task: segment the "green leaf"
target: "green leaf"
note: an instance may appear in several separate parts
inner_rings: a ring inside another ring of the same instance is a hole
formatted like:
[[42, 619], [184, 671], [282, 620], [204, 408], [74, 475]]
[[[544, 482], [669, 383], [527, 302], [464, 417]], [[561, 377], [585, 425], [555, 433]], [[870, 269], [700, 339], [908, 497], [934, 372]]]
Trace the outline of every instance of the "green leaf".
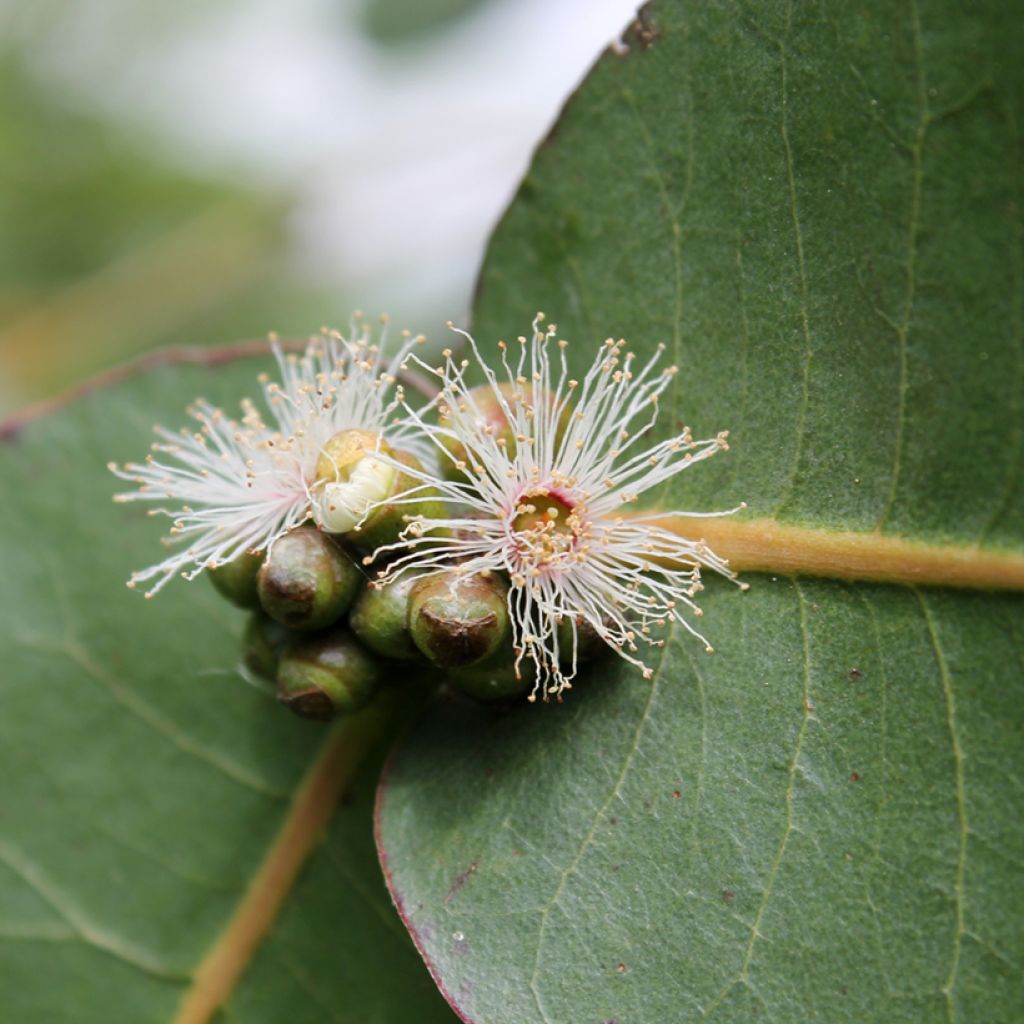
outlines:
[[417, 41], [448, 28], [484, 5], [485, 0], [418, 0], [413, 5], [406, 0], [363, 0], [362, 20], [367, 34], [379, 43], [390, 45], [406, 44]]
[[[666, 1021], [1017, 1021], [1024, 1001], [1024, 870], [1023, 604], [1020, 597], [916, 588], [905, 586], [751, 575], [746, 596], [723, 584], [708, 587], [702, 628], [718, 651], [711, 657], [676, 629], [652, 682], [613, 658], [580, 682], [562, 706], [528, 706], [505, 715], [439, 706], [397, 751], [379, 797], [379, 842], [393, 895], [447, 997], [465, 1019], [493, 1024], [661, 1024]], [[728, 427], [734, 450], [677, 478], [662, 496], [663, 507], [707, 511], [747, 500], [751, 519], [832, 534], [862, 532], [869, 560], [883, 537], [998, 553], [1024, 550], [1024, 349], [1019, 121], [1024, 89], [1024, 36], [1008, 7], [950, 4], [697, 4], [658, 0], [633, 30], [628, 54], [607, 53], [569, 104], [493, 238], [481, 278], [474, 332], [483, 345], [524, 332], [537, 308], [558, 322], [580, 368], [605, 336], [626, 337], [641, 354], [664, 342], [680, 371], [665, 431], [688, 422], [699, 437]]]
[[[264, 337], [270, 328], [287, 337], [318, 329], [323, 318], [349, 312], [349, 302], [323, 298], [289, 271], [283, 225], [292, 201], [286, 194], [262, 191], [235, 175], [226, 181], [190, 174], [166, 162], [152, 138], [100, 118], [62, 108], [59, 91], [44, 90], [0, 40], [0, 413], [39, 398], [142, 350], [170, 344], [203, 344], [248, 337]], [[135, 28], [120, 18], [115, 31], [128, 34], [122, 45], [132, 45], [136, 35], [158, 33], [152, 5]], [[173, 5], [178, 22], [189, 13]]]
[[[330, 816], [334, 787], [351, 785], [354, 758], [389, 721], [379, 709], [335, 734], [283, 712], [269, 692], [243, 680], [238, 667], [243, 614], [230, 607], [204, 582], [171, 584], [151, 603], [123, 586], [128, 572], [160, 557], [156, 522], [110, 500], [117, 483], [104, 468], [108, 459], [138, 458], [148, 443], [154, 419], [176, 425], [184, 420], [182, 408], [199, 393], [233, 408], [252, 389], [263, 359], [230, 364], [211, 351], [208, 366], [168, 366], [94, 390], [45, 418], [9, 430], [0, 444], [0, 498], [4, 512], [0, 549], [0, 779], [0, 1019], [19, 1022], [170, 1021], [191, 1024], [208, 1016], [178, 1014], [217, 953], [242, 951], [273, 913], [236, 925], [239, 912], [275, 895], [285, 900], [281, 918], [224, 1011], [228, 1021], [451, 1021], [409, 941], [395, 926], [374, 858], [370, 823], [372, 774], [356, 785], [321, 846], [315, 837], [320, 817], [301, 813], [304, 796], [316, 789], [323, 819]], [[313, 859], [289, 896], [287, 880], [268, 878], [265, 862], [280, 864], [294, 843], [313, 845]]]

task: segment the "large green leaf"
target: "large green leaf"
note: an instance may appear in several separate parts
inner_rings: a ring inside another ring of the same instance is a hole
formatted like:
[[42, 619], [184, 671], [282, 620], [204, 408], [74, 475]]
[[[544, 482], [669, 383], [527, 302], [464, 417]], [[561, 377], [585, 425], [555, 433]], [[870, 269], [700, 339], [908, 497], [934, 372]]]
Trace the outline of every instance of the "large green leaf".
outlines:
[[[110, 501], [115, 482], [104, 467], [108, 459], [138, 458], [155, 420], [180, 423], [183, 406], [198, 394], [233, 405], [252, 388], [263, 361], [250, 359], [235, 365], [169, 367], [94, 392], [0, 440], [0, 567], [0, 779], [0, 1019], [20, 1024], [197, 1021], [202, 1017], [175, 1017], [195, 975], [224, 937], [240, 906], [262, 895], [260, 868], [288, 825], [293, 798], [328, 742], [328, 731], [282, 712], [271, 694], [242, 680], [237, 667], [243, 614], [229, 607], [204, 583], [171, 585], [150, 603], [124, 587], [126, 573], [159, 557], [157, 523]], [[415, 1022], [453, 1019], [392, 915], [372, 853], [372, 777], [357, 785], [287, 902], [275, 928], [225, 1009], [226, 1019], [250, 1022]], [[363, 730], [384, 727], [371, 717], [351, 724], [347, 742], [359, 746]]]
[[[1019, 1021], [1023, 1004], [1024, 602], [1016, 597], [754, 576], [746, 596], [725, 585], [709, 587], [703, 627], [719, 652], [709, 657], [677, 630], [652, 682], [617, 662], [603, 665], [559, 707], [535, 706], [498, 716], [453, 705], [437, 707], [396, 754], [379, 798], [380, 846], [393, 894], [444, 992], [465, 1019], [488, 1024], [662, 1024], [667, 1021]], [[709, 509], [747, 500], [751, 515], [788, 524], [1020, 552], [1024, 547], [1024, 408], [1019, 123], [1024, 92], [1024, 35], [1009, 5], [780, 3], [748, 5], [657, 0], [630, 39], [630, 52], [606, 54], [567, 107], [495, 236], [483, 269], [474, 330], [483, 343], [523, 332], [538, 307], [559, 323], [581, 362], [604, 336], [626, 336], [641, 353], [664, 341], [680, 368], [673, 417], [706, 434], [730, 427], [735, 451], [678, 478], [662, 497], [666, 507]]]

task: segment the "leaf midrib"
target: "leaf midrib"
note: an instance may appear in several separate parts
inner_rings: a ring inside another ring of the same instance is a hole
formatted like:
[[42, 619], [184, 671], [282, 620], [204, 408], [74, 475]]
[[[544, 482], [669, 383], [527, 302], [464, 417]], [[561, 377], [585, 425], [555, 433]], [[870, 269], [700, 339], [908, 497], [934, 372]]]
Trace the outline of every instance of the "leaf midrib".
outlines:
[[371, 749], [387, 735], [396, 716], [407, 713], [408, 693], [385, 692], [367, 711], [341, 720], [331, 731], [295, 791], [283, 822], [230, 919], [191, 974], [191, 983], [182, 995], [173, 1024], [206, 1024], [231, 995], [264, 937], [268, 934], [309, 855], [331, 819], [345, 785], [349, 783]]
[[[997, 549], [978, 544], [933, 543], [880, 533], [837, 530], [787, 524], [770, 517], [747, 518], [742, 515], [732, 518], [666, 516], [659, 524], [684, 537], [704, 540], [737, 571], [801, 575], [848, 580], [869, 580], [899, 584], [946, 586], [991, 590], [1024, 591], [1024, 552]], [[55, 397], [19, 411], [0, 422], [0, 442], [15, 443], [21, 431], [43, 416], [58, 412], [75, 400], [120, 384], [140, 374], [165, 366], [188, 365], [215, 367], [270, 354], [269, 342], [246, 341], [217, 347], [176, 347], [154, 351], [93, 377]]]

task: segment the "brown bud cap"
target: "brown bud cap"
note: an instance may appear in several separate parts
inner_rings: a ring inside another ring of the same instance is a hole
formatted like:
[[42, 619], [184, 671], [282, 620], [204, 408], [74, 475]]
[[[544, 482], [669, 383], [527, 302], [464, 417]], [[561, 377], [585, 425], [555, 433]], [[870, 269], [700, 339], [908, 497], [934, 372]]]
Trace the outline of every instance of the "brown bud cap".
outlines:
[[299, 716], [326, 721], [338, 714], [348, 714], [359, 710], [370, 702], [378, 686], [381, 670], [375, 658], [359, 645], [345, 627], [340, 626], [316, 636], [302, 639], [291, 645], [282, 656], [277, 673], [278, 699]]
[[434, 663], [448, 668], [463, 667], [483, 662], [501, 648], [507, 641], [510, 629], [506, 600], [507, 588], [505, 583], [493, 574], [465, 576], [453, 572], [426, 577], [411, 590], [409, 602], [409, 632], [416, 647]]
[[266, 613], [280, 623], [296, 630], [309, 631], [323, 628], [336, 622], [349, 607], [363, 578], [360, 571], [344, 551], [327, 535], [313, 526], [302, 526], [279, 538], [273, 545], [258, 575], [257, 584], [260, 603]]
[[229, 562], [207, 570], [207, 574], [216, 588], [228, 601], [241, 608], [254, 609], [259, 606], [256, 578], [263, 561], [263, 553], [250, 553], [246, 552]]

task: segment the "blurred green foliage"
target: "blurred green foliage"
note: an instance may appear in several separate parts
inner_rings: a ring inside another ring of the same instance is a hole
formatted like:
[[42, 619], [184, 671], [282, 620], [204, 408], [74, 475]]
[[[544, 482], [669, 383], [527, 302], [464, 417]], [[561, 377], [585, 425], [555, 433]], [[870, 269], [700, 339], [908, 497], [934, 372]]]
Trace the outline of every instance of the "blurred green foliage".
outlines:
[[447, 28], [454, 22], [485, 4], [487, 0], [420, 0], [416, 3], [411, 3], [407, 0], [364, 0], [362, 23], [368, 35], [379, 42], [389, 44], [402, 44]]
[[284, 334], [305, 334], [348, 308], [338, 295], [330, 303], [298, 282], [288, 268], [285, 223], [291, 197], [260, 192], [250, 186], [190, 173], [184, 160], [174, 165], [161, 141], [68, 109], [31, 78], [16, 55], [0, 55], [0, 413], [59, 389], [90, 373], [147, 349], [170, 344], [209, 344], [263, 336], [272, 328]]

